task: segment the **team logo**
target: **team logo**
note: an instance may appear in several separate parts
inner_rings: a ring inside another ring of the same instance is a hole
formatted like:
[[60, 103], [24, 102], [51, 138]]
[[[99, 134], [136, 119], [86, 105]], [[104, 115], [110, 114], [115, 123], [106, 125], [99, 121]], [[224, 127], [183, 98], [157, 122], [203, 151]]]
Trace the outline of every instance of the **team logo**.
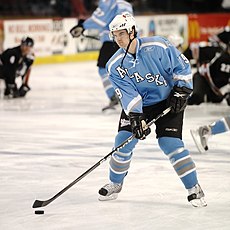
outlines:
[[172, 132], [177, 132], [179, 130], [175, 128], [165, 128], [165, 131]]
[[121, 119], [120, 122], [120, 126], [123, 127], [130, 125], [130, 121], [125, 119]]

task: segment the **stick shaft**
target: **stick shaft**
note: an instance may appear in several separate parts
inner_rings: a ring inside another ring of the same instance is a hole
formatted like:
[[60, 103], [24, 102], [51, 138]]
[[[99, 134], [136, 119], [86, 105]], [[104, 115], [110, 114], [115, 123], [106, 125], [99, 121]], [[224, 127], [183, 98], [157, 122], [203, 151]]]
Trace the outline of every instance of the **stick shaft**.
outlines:
[[[64, 193], [68, 190], [74, 185], [81, 180], [87, 175], [99, 166], [105, 161], [115, 152], [122, 148], [129, 143], [135, 138], [135, 135], [133, 134], [122, 143], [105, 156], [99, 161], [82, 174], [72, 182], [64, 188], [51, 198], [47, 200], [43, 201], [37, 200], [36, 199], [32, 207], [35, 208], [47, 206], [47, 205], [55, 200]], [[171, 109], [170, 107], [166, 109], [154, 119], [148, 123], [148, 126], [150, 126], [154, 123], [161, 117], [167, 114]]]
[[89, 35], [81, 34], [86, 38], [88, 38], [93, 39], [99, 41], [101, 40], [97, 37]]

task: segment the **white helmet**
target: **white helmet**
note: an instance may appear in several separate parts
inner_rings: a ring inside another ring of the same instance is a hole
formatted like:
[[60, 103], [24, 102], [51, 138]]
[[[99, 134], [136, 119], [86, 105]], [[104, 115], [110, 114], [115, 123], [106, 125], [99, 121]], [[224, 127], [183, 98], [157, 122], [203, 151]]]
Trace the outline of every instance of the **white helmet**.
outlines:
[[131, 33], [134, 28], [136, 32], [136, 23], [134, 18], [129, 12], [125, 12], [120, 15], [118, 15], [113, 19], [109, 25], [110, 32], [110, 36], [113, 37], [112, 32], [114, 31], [126, 29], [128, 33]]
[[184, 43], [184, 41], [183, 37], [177, 34], [171, 34], [168, 36], [168, 40], [176, 47], [178, 47]]

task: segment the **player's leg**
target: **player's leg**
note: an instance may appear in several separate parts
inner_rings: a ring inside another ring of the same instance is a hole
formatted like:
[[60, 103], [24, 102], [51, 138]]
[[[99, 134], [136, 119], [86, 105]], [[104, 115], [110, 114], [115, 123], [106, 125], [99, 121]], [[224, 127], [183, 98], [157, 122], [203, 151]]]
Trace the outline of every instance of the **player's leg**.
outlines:
[[[130, 166], [132, 156], [132, 152], [137, 142], [137, 139], [135, 139], [118, 151], [112, 154], [110, 161], [110, 167], [109, 174], [110, 182], [104, 186], [99, 190], [99, 194], [100, 194], [99, 200], [103, 201], [104, 200], [109, 200], [116, 199], [119, 192], [121, 191], [124, 179], [128, 172], [128, 170]], [[133, 134], [127, 131], [119, 131], [116, 137], [115, 142], [115, 147], [119, 145], [132, 135]]]
[[226, 132], [230, 130], [230, 116], [226, 116], [228, 117], [224, 117], [209, 125], [205, 125], [193, 130], [190, 130], [191, 134], [196, 145], [198, 149], [201, 153], [208, 150], [208, 141], [211, 136]]
[[23, 97], [31, 90], [28, 84], [29, 79], [31, 71], [31, 66], [29, 69], [28, 68], [26, 72], [22, 77], [22, 84], [20, 88], [19, 87], [19, 91], [20, 97]]
[[99, 74], [101, 78], [104, 89], [107, 96], [111, 101], [114, 95], [115, 95], [115, 91], [109, 79], [109, 76], [105, 68], [101, 67], [99, 67], [98, 70]]
[[116, 52], [119, 47], [114, 42], [110, 42], [106, 41], [108, 42], [104, 42], [100, 50], [97, 64], [100, 77], [101, 77], [102, 83], [106, 94], [109, 99], [109, 103], [108, 106], [105, 107], [101, 110], [104, 111], [111, 108], [113, 109], [115, 105], [119, 104], [119, 100], [116, 95], [115, 91], [113, 88], [112, 84], [110, 83], [109, 76], [105, 68], [106, 64], [112, 55]]
[[195, 73], [193, 76], [193, 92], [192, 96], [188, 99], [188, 104], [191, 105], [198, 105], [206, 101], [207, 94], [211, 91], [209, 86], [205, 78], [200, 75], [199, 73]]
[[12, 98], [16, 98], [20, 96], [19, 93], [17, 86], [15, 82], [15, 80], [16, 76], [14, 75], [10, 75], [6, 73], [7, 71], [7, 69], [3, 69], [3, 74], [5, 83], [4, 98], [8, 98], [8, 99]]
[[156, 123], [156, 131], [159, 145], [162, 150], [168, 157], [174, 169], [181, 180], [185, 187], [188, 191], [188, 201], [194, 206], [205, 206], [207, 205], [204, 199], [204, 194], [198, 182], [196, 168], [194, 161], [189, 153], [188, 149], [186, 149], [182, 140], [183, 111], [182, 113], [174, 114], [170, 113], [160, 119]]
[[[117, 199], [118, 194], [121, 191], [124, 179], [128, 172], [130, 166], [132, 155], [133, 150], [138, 141], [137, 139], [133, 139], [131, 142], [118, 151], [114, 152], [111, 157], [110, 163], [109, 176], [110, 182], [104, 186], [99, 190], [99, 195], [100, 193], [99, 200], [101, 201]], [[129, 120], [123, 110], [122, 112], [119, 125], [119, 131], [115, 139], [115, 144], [114, 146], [115, 148], [121, 144], [128, 138], [132, 135], [131, 129], [130, 125]]]

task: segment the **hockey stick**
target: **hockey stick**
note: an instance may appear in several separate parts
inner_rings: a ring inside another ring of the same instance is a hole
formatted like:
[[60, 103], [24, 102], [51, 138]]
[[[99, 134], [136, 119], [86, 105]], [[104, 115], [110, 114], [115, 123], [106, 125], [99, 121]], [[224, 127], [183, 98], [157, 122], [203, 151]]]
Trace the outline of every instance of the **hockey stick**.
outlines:
[[[91, 172], [99, 166], [111, 156], [114, 152], [118, 151], [129, 143], [134, 139], [135, 135], [133, 134], [128, 138], [121, 144], [114, 149], [108, 154], [86, 171], [82, 174], [76, 179], [68, 185], [55, 195], [51, 198], [47, 200], [42, 201], [40, 200], [35, 200], [32, 207], [35, 208], [47, 206], [48, 204], [52, 202], [60, 196], [74, 185]], [[168, 113], [171, 109], [171, 107], [170, 107], [166, 109], [161, 113], [154, 119], [147, 124], [149, 126], [150, 126], [154, 123], [160, 118]]]
[[23, 80], [23, 84], [26, 85], [28, 85], [28, 83], [31, 71], [31, 67], [30, 67], [27, 72]]
[[97, 37], [89, 35], [82, 34], [83, 37], [93, 39], [99, 41], [101, 40]]

